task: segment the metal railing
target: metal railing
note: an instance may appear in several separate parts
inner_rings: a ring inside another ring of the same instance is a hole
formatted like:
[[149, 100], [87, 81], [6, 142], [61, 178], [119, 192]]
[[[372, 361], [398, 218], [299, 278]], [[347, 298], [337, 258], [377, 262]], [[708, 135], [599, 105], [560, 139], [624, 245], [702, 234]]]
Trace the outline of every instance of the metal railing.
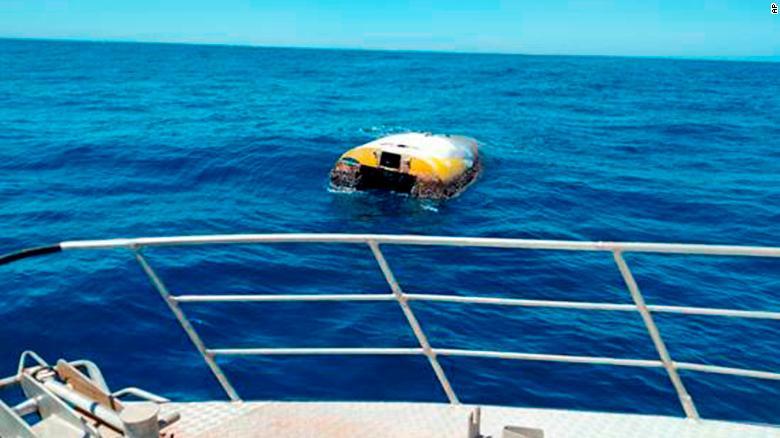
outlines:
[[[686, 362], [678, 362], [673, 360], [653, 318], [653, 313], [666, 313], [780, 320], [780, 312], [659, 305], [647, 305], [623, 254], [628, 252], [701, 255], [767, 257], [780, 257], [780, 248], [772, 247], [646, 243], [592, 242], [487, 238], [352, 234], [243, 234], [235, 235], [193, 236], [77, 241], [63, 242], [58, 245], [27, 250], [0, 258], [0, 264], [35, 255], [40, 255], [63, 250], [129, 248], [153, 285], [166, 303], [230, 399], [241, 400], [238, 394], [216, 361], [215, 356], [250, 355], [421, 355], [427, 358], [449, 402], [459, 404], [458, 398], [438, 360], [438, 356], [474, 357], [639, 367], [664, 368], [675, 390], [687, 418], [699, 419], [697, 409], [677, 370], [684, 370], [765, 379], [780, 380], [780, 373]], [[390, 245], [421, 245], [579, 251], [598, 251], [611, 253], [634, 304], [606, 303], [407, 293], [401, 288], [379, 246]], [[141, 252], [144, 247], [159, 246], [255, 243], [334, 243], [363, 244], [369, 247], [392, 293], [374, 294], [273, 295], [269, 294], [211, 295], [173, 295]], [[409, 305], [409, 301], [425, 301], [626, 312], [639, 312], [658, 355], [657, 360], [568, 355], [438, 348], [432, 346]], [[248, 302], [311, 302], [316, 301], [397, 301], [418, 343], [415, 348], [207, 348], [182, 309], [179, 303]]]

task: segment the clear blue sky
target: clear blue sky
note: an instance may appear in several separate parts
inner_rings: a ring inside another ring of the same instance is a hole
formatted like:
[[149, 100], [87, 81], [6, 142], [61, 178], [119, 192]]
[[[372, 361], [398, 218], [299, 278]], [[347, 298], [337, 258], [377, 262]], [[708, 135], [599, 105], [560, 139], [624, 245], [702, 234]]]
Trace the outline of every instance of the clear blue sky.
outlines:
[[712, 57], [780, 57], [780, 15], [770, 15], [770, 0], [572, 0], [568, 1], [478, 0], [30, 0], [0, 0], [0, 36], [179, 42], [197, 42], [281, 46], [331, 47], [494, 52], [541, 54], [576, 54]]

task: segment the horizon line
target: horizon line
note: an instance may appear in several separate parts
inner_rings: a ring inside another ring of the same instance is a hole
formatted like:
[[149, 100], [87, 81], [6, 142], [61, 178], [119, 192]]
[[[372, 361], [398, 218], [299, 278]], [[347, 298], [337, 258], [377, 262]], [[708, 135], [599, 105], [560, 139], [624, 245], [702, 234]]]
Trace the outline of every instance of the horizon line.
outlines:
[[384, 52], [448, 54], [461, 55], [536, 56], [561, 57], [625, 58], [702, 61], [743, 62], [752, 62], [775, 63], [780, 62], [780, 55], [693, 55], [689, 56], [659, 55], [598, 54], [546, 53], [528, 53], [508, 51], [498, 51], [426, 49], [391, 48], [348, 46], [284, 45], [263, 44], [232, 42], [183, 41], [172, 40], [168, 41], [156, 41], [140, 39], [122, 38], [59, 37], [53, 36], [22, 36], [0, 35], [0, 41], [5, 40], [53, 42], [94, 43], [143, 44], [203, 46], [268, 49], [318, 50], [349, 51]]

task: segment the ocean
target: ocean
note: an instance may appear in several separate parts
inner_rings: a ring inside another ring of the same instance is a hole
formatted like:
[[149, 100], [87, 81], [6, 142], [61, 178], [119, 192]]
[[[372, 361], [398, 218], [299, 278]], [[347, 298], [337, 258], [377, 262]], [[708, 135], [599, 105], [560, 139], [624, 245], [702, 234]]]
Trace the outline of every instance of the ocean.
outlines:
[[[601, 57], [537, 56], [20, 40], [0, 40], [0, 253], [67, 240], [195, 234], [329, 232], [702, 243], [780, 246], [780, 63]], [[224, 394], [128, 250], [64, 252], [0, 267], [0, 375], [11, 375], [22, 350], [33, 349], [47, 358], [87, 358], [99, 363], [111, 387], [137, 386], [180, 400], [225, 399]], [[402, 287], [408, 292], [626, 303], [632, 301], [609, 254], [392, 246], [383, 250]], [[369, 250], [364, 246], [279, 244], [146, 249], [147, 255], [173, 293], [389, 293]], [[412, 306], [434, 347], [653, 359], [658, 357], [637, 313], [412, 302]], [[442, 364], [462, 402], [673, 415], [683, 414], [663, 369], [443, 357]], [[184, 304], [185, 310], [210, 347], [416, 347], [416, 342], [397, 303], [318, 303]], [[447, 401], [424, 357], [282, 357], [219, 358], [240, 394], [246, 399]], [[328, 171], [342, 151], [384, 135], [409, 131], [461, 134], [478, 139], [484, 168], [477, 182], [457, 198], [433, 203], [391, 193], [338, 193], [328, 190]], [[780, 311], [780, 259], [626, 254], [648, 303]], [[780, 372], [780, 321], [660, 314], [655, 317], [673, 360]], [[681, 376], [703, 417], [774, 423], [780, 416], [780, 382], [683, 371]]]

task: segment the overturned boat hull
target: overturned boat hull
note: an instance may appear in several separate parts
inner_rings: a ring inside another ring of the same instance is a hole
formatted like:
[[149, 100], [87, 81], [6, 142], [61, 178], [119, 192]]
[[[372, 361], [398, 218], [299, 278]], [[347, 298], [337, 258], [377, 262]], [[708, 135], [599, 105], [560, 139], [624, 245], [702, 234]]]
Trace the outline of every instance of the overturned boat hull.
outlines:
[[360, 190], [371, 190], [376, 189], [407, 193], [415, 197], [435, 199], [449, 198], [458, 195], [477, 177], [481, 169], [476, 140], [467, 137], [418, 133], [407, 133], [382, 138], [350, 150], [341, 156], [332, 170], [330, 176], [331, 185], [337, 189]]

